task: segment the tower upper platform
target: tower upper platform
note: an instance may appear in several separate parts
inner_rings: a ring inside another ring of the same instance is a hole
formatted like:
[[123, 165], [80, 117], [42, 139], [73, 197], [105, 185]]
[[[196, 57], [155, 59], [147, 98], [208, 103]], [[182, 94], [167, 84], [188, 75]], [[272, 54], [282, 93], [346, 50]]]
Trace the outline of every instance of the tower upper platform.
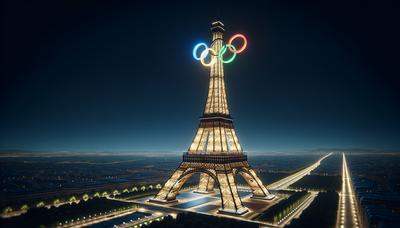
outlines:
[[219, 32], [224, 33], [225, 31], [224, 24], [220, 21], [214, 21], [216, 22], [212, 22], [211, 28], [211, 32]]

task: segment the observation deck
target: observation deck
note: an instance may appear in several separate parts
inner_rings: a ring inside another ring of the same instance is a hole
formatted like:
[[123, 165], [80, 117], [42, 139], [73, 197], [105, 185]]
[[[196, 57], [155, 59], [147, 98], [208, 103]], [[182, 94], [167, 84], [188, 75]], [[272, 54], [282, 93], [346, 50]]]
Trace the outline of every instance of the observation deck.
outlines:
[[195, 162], [208, 163], [223, 164], [230, 163], [247, 161], [247, 153], [224, 154], [196, 154], [185, 152], [183, 155], [183, 162]]

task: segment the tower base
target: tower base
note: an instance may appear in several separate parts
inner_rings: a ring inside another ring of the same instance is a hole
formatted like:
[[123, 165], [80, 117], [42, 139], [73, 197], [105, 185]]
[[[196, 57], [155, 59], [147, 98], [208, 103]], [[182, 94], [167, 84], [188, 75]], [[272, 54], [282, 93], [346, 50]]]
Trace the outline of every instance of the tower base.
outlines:
[[237, 215], [241, 215], [249, 211], [242, 203], [239, 192], [237, 188], [235, 175], [240, 174], [248, 184], [254, 194], [261, 199], [270, 200], [276, 197], [269, 193], [247, 161], [247, 156], [245, 153], [229, 154], [200, 154], [184, 153], [183, 157], [183, 161], [168, 180], [158, 194], [154, 198], [149, 200], [151, 202], [163, 204], [173, 203], [183, 184], [195, 173], [201, 174], [198, 188], [192, 192], [203, 194], [209, 194], [214, 192], [213, 184], [217, 184], [219, 190], [221, 201], [221, 208], [218, 213]]
[[268, 194], [270, 195], [262, 196], [252, 196], [250, 197], [254, 199], [265, 200], [271, 200], [276, 198], [276, 196], [272, 194]]
[[245, 207], [243, 207], [237, 210], [229, 209], [221, 209], [218, 211], [220, 214], [235, 215], [242, 215], [249, 211], [249, 209]]
[[164, 204], [175, 203], [179, 201], [177, 199], [167, 200], [155, 198], [152, 198], [148, 200], [148, 202], [160, 204]]
[[195, 190], [194, 189], [193, 193], [204, 194], [212, 194], [216, 192], [214, 190], [210, 191]]

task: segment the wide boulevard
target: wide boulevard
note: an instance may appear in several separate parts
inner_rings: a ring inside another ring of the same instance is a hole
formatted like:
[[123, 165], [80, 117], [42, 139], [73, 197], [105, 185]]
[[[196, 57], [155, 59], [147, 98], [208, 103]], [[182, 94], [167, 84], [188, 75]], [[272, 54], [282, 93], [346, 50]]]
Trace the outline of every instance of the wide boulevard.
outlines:
[[339, 207], [337, 219], [337, 228], [347, 228], [353, 227], [355, 228], [362, 227], [360, 224], [360, 216], [357, 201], [353, 190], [352, 183], [348, 166], [345, 154], [343, 152], [342, 159], [342, 188], [339, 199]]

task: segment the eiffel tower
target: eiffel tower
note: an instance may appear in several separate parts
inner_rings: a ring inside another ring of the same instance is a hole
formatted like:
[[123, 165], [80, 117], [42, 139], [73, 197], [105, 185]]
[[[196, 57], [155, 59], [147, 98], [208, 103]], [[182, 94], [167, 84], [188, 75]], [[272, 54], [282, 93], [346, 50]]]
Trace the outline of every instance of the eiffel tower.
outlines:
[[[276, 197], [268, 191], [249, 164], [247, 160], [247, 154], [243, 150], [239, 142], [228, 107], [224, 78], [224, 72], [223, 63], [218, 59], [215, 64], [210, 67], [209, 88], [208, 95], [203, 114], [200, 118], [200, 123], [189, 150], [183, 154], [183, 160], [163, 187], [155, 197], [150, 200], [150, 202], [163, 203], [168, 203], [176, 201], [176, 196], [183, 185], [193, 174], [200, 173], [200, 179], [196, 192], [206, 194], [214, 192], [214, 185], [220, 190], [221, 203], [220, 213], [237, 214], [241, 215], [249, 211], [243, 204], [239, 195], [236, 184], [236, 174], [240, 174], [251, 188], [254, 198], [270, 200]], [[217, 21], [212, 23], [211, 29], [212, 35], [212, 42], [211, 47], [217, 54], [224, 44], [223, 37], [225, 29], [223, 22]], [[218, 58], [214, 56], [211, 58]]]

